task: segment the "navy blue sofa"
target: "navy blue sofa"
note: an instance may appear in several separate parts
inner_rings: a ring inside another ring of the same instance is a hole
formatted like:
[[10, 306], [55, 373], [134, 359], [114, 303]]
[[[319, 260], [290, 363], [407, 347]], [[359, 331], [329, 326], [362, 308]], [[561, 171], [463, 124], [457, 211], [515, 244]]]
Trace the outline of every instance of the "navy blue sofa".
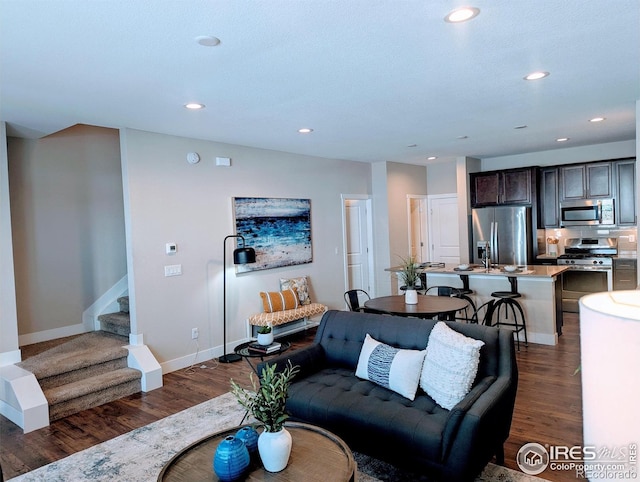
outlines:
[[472, 481], [495, 455], [498, 464], [504, 460], [503, 445], [509, 435], [516, 394], [518, 376], [512, 331], [474, 324], [447, 323], [449, 327], [466, 336], [482, 340], [485, 344], [481, 349], [477, 376], [471, 390], [465, 398], [450, 410], [442, 408], [420, 388], [413, 402], [392, 391], [355, 376], [360, 351], [367, 333], [377, 340], [397, 348], [421, 350], [425, 348], [431, 331], [437, 321], [376, 314], [332, 310], [324, 314], [313, 344], [303, 348], [266, 361], [258, 367], [260, 373], [264, 363], [276, 363], [282, 369], [289, 360], [301, 369], [290, 387], [287, 409], [292, 419], [314, 424], [329, 430], [343, 438], [352, 449], [403, 467], [421, 471], [443, 481]]

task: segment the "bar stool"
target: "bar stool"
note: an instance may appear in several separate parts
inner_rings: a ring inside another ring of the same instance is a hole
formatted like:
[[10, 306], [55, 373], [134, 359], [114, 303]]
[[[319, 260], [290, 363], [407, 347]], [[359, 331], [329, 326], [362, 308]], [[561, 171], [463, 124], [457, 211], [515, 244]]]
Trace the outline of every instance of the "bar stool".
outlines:
[[[498, 291], [491, 293], [492, 299], [489, 304], [485, 318], [485, 324], [498, 327], [503, 326], [514, 327], [514, 332], [516, 339], [518, 352], [520, 348], [519, 333], [524, 331], [524, 340], [525, 346], [528, 346], [525, 317], [521, 305], [516, 299], [522, 297], [517, 288], [517, 278], [509, 275], [508, 279], [511, 286], [511, 291]], [[509, 309], [513, 316], [513, 321], [509, 321]], [[504, 318], [500, 317], [502, 307]], [[519, 323], [517, 312], [519, 313], [520, 319]]]
[[[473, 300], [469, 295], [473, 294], [475, 292], [469, 288], [468, 276], [461, 276], [463, 283], [463, 287], [461, 288], [449, 286], [432, 286], [426, 289], [425, 294], [432, 290], [437, 290], [437, 296], [448, 296], [463, 299], [469, 303], [472, 311], [472, 315], [470, 318], [467, 311], [468, 307], [464, 308], [464, 318], [455, 317], [458, 320], [463, 320], [470, 323], [477, 323], [477, 321], [473, 315], [476, 311], [476, 306]], [[422, 284], [425, 288], [427, 286], [426, 275], [422, 280]]]

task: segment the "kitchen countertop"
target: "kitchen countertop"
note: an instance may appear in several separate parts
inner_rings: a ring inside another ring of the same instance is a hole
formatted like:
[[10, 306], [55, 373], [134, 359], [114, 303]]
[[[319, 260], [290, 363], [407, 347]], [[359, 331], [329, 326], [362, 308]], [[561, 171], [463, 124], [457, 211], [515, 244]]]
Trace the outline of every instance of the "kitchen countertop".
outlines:
[[[453, 264], [446, 264], [442, 267], [429, 267], [421, 268], [420, 271], [429, 274], [438, 274], [436, 273], [476, 276], [478, 275], [495, 276], [510, 276], [532, 278], [552, 278], [556, 277], [569, 268], [568, 266], [542, 265], [529, 265], [522, 268], [520, 272], [507, 272], [503, 270], [501, 265], [488, 271], [483, 267], [475, 267], [473, 270], [465, 271], [454, 269], [459, 265]], [[400, 266], [389, 268], [386, 271], [394, 272], [398, 272], [402, 270]], [[473, 267], [478, 265], [469, 265]]]

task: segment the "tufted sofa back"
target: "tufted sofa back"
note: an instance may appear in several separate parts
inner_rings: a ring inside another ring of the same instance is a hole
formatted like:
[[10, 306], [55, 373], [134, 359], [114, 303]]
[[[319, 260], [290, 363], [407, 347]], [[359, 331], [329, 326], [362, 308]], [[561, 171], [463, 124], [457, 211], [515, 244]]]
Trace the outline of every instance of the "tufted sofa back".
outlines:
[[[427, 346], [428, 338], [437, 321], [435, 320], [357, 312], [329, 310], [325, 313], [318, 329], [315, 340], [324, 350], [325, 358], [328, 365], [355, 369], [366, 334], [377, 340], [397, 348], [421, 350]], [[447, 322], [448, 326], [463, 335], [484, 341], [485, 343], [480, 352], [480, 361], [477, 379], [498, 375], [500, 340], [499, 329], [475, 324], [466, 324], [455, 322]], [[509, 332], [502, 335], [513, 336]]]

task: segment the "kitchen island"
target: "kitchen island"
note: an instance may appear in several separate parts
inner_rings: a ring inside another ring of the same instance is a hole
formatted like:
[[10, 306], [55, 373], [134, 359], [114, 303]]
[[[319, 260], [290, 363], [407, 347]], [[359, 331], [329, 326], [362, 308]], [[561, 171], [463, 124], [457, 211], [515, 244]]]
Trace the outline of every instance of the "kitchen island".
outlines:
[[[491, 293], [495, 291], [508, 291], [512, 288], [508, 277], [516, 278], [517, 291], [523, 296], [517, 300], [522, 306], [526, 319], [528, 342], [533, 343], [551, 345], [557, 344], [559, 336], [562, 332], [561, 284], [559, 276], [568, 268], [564, 266], [534, 265], [521, 267], [515, 272], [506, 272], [501, 265], [488, 270], [472, 264], [469, 270], [458, 270], [456, 265], [450, 264], [440, 265], [435, 262], [433, 266], [427, 265], [420, 270], [426, 275], [427, 287], [436, 286], [468, 287], [474, 293], [470, 295], [477, 307], [491, 299]], [[395, 267], [387, 270], [397, 273], [401, 268]], [[524, 341], [523, 333], [520, 333], [520, 342]]]

